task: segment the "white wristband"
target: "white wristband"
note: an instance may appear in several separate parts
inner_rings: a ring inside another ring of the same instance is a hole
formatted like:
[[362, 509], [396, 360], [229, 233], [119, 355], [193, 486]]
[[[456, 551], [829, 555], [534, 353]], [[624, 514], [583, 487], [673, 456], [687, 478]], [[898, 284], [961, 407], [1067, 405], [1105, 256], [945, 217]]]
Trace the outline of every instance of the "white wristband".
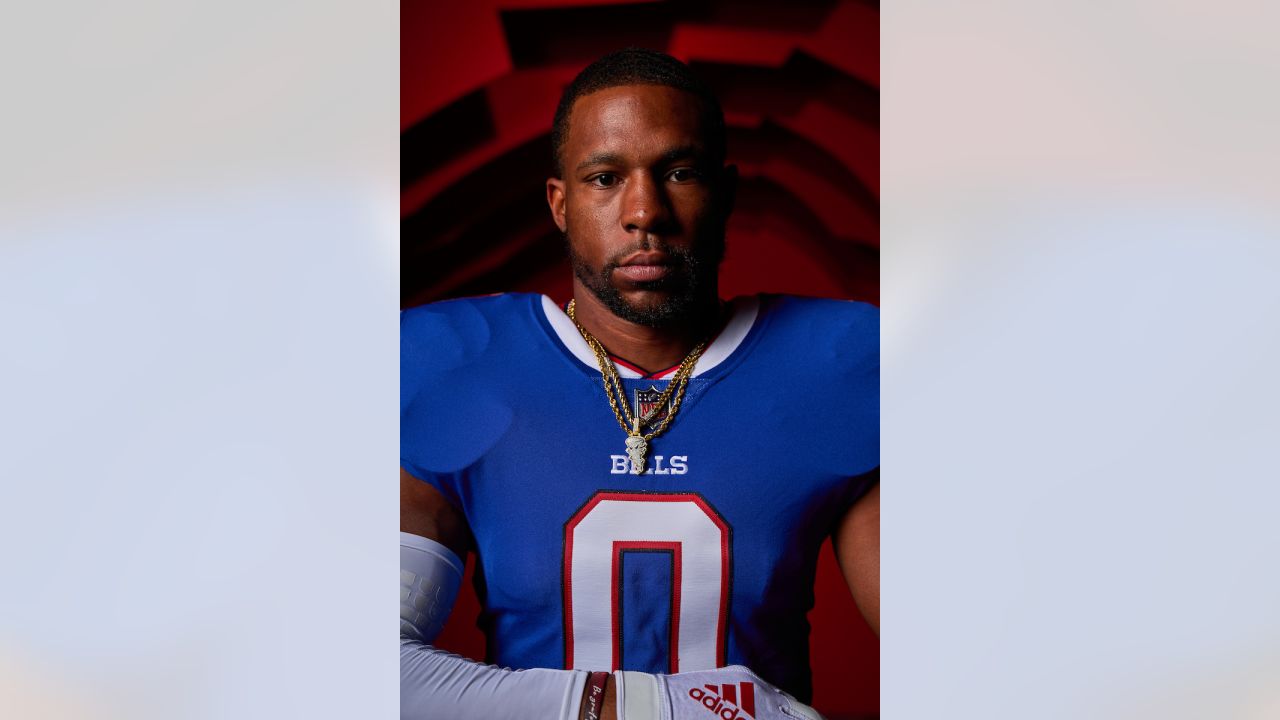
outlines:
[[615, 671], [615, 695], [618, 720], [669, 720], [669, 703], [662, 698], [656, 675], [630, 671]]

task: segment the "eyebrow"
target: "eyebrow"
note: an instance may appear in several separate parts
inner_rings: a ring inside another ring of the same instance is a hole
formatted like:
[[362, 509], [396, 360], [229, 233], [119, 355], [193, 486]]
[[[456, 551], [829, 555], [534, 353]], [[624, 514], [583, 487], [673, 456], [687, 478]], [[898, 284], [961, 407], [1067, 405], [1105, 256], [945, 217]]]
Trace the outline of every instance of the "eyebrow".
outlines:
[[616, 153], [610, 152], [599, 152], [589, 156], [579, 164], [576, 169], [580, 171], [592, 166], [607, 164], [620, 164], [622, 161], [622, 156]]
[[[576, 171], [581, 171], [597, 165], [623, 164], [625, 160], [621, 154], [609, 151], [602, 151], [589, 156], [576, 166]], [[702, 152], [702, 147], [692, 144], [687, 144], [666, 150], [661, 157], [661, 162], [665, 164], [680, 159], [699, 156]]]
[[695, 158], [702, 154], [703, 150], [700, 146], [692, 144], [688, 144], [669, 149], [662, 156], [662, 161], [666, 163], [685, 158]]

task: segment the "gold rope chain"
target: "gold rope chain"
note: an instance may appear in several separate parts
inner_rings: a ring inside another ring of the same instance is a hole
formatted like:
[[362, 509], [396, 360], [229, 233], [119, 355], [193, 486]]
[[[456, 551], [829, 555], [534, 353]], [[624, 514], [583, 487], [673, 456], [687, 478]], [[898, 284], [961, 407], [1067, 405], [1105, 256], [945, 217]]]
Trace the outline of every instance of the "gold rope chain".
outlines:
[[613, 363], [601, 343], [588, 332], [577, 320], [575, 314], [575, 303], [572, 299], [567, 306], [567, 314], [596, 356], [604, 382], [605, 392], [618, 423], [628, 435], [639, 435], [638, 429], [652, 422], [654, 416], [674, 397], [670, 411], [658, 426], [642, 437], [646, 442], [663, 433], [678, 411], [691, 373], [707, 344], [705, 340], [699, 344], [683, 359], [668, 385], [650, 411], [639, 418], [638, 423], [631, 412], [621, 380]]

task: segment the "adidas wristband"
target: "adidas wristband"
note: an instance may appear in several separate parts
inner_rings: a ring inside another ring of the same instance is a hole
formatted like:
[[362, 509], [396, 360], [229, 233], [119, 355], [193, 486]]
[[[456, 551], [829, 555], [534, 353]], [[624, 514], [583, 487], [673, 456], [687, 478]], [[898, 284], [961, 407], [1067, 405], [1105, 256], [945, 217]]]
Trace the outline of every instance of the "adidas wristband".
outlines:
[[731, 666], [714, 670], [691, 672], [672, 675], [655, 675], [626, 671], [615, 671], [615, 689], [619, 720], [773, 720], [779, 718], [793, 718], [797, 720], [823, 720], [816, 711], [761, 679], [745, 666]]

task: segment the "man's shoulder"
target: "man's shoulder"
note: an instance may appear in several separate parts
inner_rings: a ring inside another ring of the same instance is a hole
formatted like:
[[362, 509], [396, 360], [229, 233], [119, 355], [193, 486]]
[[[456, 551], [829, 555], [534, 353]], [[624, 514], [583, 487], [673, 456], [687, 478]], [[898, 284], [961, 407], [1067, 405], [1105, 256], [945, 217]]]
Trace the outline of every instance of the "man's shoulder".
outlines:
[[530, 310], [539, 306], [541, 296], [529, 293], [503, 293], [491, 295], [467, 297], [431, 302], [401, 311], [400, 321], [402, 341], [448, 342], [460, 342], [464, 343], [488, 336], [490, 332], [502, 326], [526, 320], [530, 315]]
[[478, 314], [485, 317], [498, 317], [522, 310], [540, 302], [541, 296], [533, 293], [517, 293], [513, 292], [455, 298], [430, 302], [400, 311], [402, 328], [406, 325], [412, 325], [417, 322], [424, 322], [429, 318], [447, 317], [464, 318]]
[[861, 301], [786, 294], [760, 294], [760, 298], [763, 305], [772, 311], [812, 317], [819, 319], [842, 320], [860, 320], [878, 322], [879, 308], [873, 304]]
[[475, 462], [502, 436], [512, 415], [503, 395], [514, 380], [518, 362], [527, 362], [528, 346], [541, 304], [540, 295], [514, 294], [468, 297], [425, 304], [401, 312], [401, 465], [423, 480], [433, 473], [452, 473]]
[[541, 309], [541, 296], [528, 293], [507, 293], [487, 296], [459, 298], [430, 303], [403, 310], [400, 316], [402, 369], [411, 368], [418, 373], [429, 373], [473, 365], [478, 359], [505, 344], [517, 343], [528, 336], [528, 331], [536, 322], [536, 314]]
[[879, 337], [879, 308], [872, 304], [860, 301], [792, 295], [766, 295], [760, 295], [762, 309], [771, 319], [771, 327], [781, 335], [792, 336], [811, 344], [829, 344], [844, 350], [858, 349], [866, 351], [878, 351]]

